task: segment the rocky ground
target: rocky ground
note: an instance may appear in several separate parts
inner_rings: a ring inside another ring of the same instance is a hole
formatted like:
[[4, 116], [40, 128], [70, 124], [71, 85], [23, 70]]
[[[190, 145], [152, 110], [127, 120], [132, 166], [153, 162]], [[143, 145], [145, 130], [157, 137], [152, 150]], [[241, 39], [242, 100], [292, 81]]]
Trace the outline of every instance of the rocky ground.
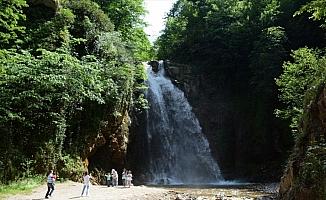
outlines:
[[189, 186], [185, 186], [170, 188], [169, 192], [170, 196], [172, 193], [173, 200], [270, 200], [277, 199], [278, 184], [244, 184], [230, 185], [226, 185], [212, 186], [203, 186], [199, 187], [197, 186], [193, 187]]
[[[83, 184], [73, 182], [57, 183], [53, 196], [49, 199], [58, 200], [82, 199], [103, 200], [223, 200], [267, 200], [276, 199], [275, 191], [276, 186], [272, 184], [264, 185], [225, 186], [219, 187], [193, 187], [189, 186], [175, 187], [160, 187], [138, 186], [133, 186], [130, 188], [125, 188], [121, 186], [116, 187], [96, 186], [91, 186], [89, 197], [80, 197]], [[43, 200], [47, 189], [46, 185], [40, 186], [42, 187], [36, 188], [30, 195], [17, 195], [6, 197], [7, 200]]]

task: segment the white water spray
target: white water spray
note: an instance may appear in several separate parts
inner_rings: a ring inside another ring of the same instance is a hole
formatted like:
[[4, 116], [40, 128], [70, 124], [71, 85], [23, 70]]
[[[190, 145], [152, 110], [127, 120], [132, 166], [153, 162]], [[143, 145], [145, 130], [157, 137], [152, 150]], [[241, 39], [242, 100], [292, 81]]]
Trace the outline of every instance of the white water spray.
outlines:
[[192, 111], [192, 109], [182, 91], [172, 84], [170, 79], [165, 76], [163, 62], [161, 61], [159, 65], [159, 71], [156, 73], [148, 66], [148, 88], [147, 98], [150, 104], [150, 108], [147, 117], [147, 131], [149, 150], [149, 160], [150, 182], [156, 184], [207, 184], [216, 183], [223, 180], [219, 167], [216, 162], [212, 157], [208, 142], [202, 132], [198, 120]]

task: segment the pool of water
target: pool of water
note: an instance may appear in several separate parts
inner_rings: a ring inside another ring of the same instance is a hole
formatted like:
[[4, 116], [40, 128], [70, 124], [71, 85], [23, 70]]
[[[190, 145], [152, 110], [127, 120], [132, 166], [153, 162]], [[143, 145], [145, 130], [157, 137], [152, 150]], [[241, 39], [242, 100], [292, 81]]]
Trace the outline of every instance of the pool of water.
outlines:
[[235, 200], [239, 199], [256, 200], [261, 200], [276, 199], [277, 195], [278, 185], [277, 183], [270, 183], [266, 184], [256, 183], [248, 183], [230, 182], [226, 182], [222, 184], [198, 185], [179, 185], [157, 186], [158, 187], [163, 187], [167, 189], [172, 193], [175, 193], [175, 195], [179, 195], [185, 199], [206, 199], [210, 200], [222, 199], [229, 200], [227, 199]]

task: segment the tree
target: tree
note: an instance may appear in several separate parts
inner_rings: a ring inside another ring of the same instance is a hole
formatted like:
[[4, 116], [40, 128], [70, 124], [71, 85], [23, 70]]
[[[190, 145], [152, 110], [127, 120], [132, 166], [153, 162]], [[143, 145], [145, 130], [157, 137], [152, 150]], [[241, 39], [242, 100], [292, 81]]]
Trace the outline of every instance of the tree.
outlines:
[[128, 38], [130, 36], [127, 34], [131, 33], [132, 29], [138, 27], [138, 26], [143, 24], [141, 17], [145, 14], [145, 10], [143, 4], [143, 0], [109, 0], [96, 0], [101, 6], [103, 9], [108, 15], [108, 16], [115, 26], [115, 30], [121, 32], [124, 38]]
[[27, 5], [25, 0], [2, 0], [0, 3], [0, 48], [11, 47], [9, 46], [16, 43], [17, 44], [21, 43], [21, 39], [17, 37], [19, 36], [19, 34], [23, 33], [25, 29], [25, 27], [21, 25], [21, 21], [25, 19], [25, 15], [23, 13], [23, 8], [28, 6]]
[[[0, 145], [0, 150], [5, 153], [0, 155], [0, 182], [8, 182], [24, 175], [25, 165], [33, 168], [32, 173], [44, 173], [49, 167], [58, 166], [58, 170], [70, 178], [79, 172], [82, 167], [79, 156], [85, 156], [84, 152], [88, 150], [88, 146], [100, 133], [108, 138], [112, 134], [118, 132], [119, 120], [134, 108], [138, 111], [147, 105], [143, 95], [144, 87], [144, 69], [138, 61], [147, 58], [147, 54], [142, 52], [150, 49], [148, 41], [141, 27], [137, 27], [137, 31], [129, 36], [132, 40], [126, 40], [120, 31], [114, 31], [114, 26], [105, 12], [94, 1], [88, 0], [75, 1], [67, 0], [61, 2], [61, 7], [55, 12], [47, 13], [46, 8], [32, 5], [22, 13], [23, 1], [14, 0], [9, 3], [1, 0], [0, 21], [7, 29], [0, 33], [4, 33], [0, 48], [0, 121], [1, 141], [9, 141]], [[4, 45], [9, 47], [18, 39], [24, 42], [18, 50], [3, 50]], [[23, 32], [24, 27], [19, 25], [18, 21], [24, 18], [25, 13], [27, 19], [24, 24], [27, 30], [23, 38], [19, 33]], [[9, 36], [8, 29], [18, 33]], [[107, 126], [111, 126], [112, 131], [107, 131]], [[92, 150], [98, 147], [96, 143]], [[76, 168], [71, 164], [76, 163]]]
[[295, 13], [295, 15], [299, 15], [305, 13], [303, 12], [307, 12], [311, 14], [311, 18], [314, 20], [321, 20], [324, 25], [326, 24], [326, 2], [322, 0], [314, 0], [301, 7], [301, 9]]
[[113, 23], [116, 31], [120, 33], [123, 40], [134, 55], [137, 61], [145, 61], [150, 59], [154, 56], [154, 51], [144, 31], [145, 23], [143, 17], [145, 13], [144, 2], [143, 0], [115, 0], [111, 1], [105, 0], [95, 0], [102, 8], [108, 16]]
[[[326, 67], [326, 57], [324, 52], [319, 50], [314, 50], [307, 48], [303, 48], [292, 52], [293, 62], [286, 62], [283, 64], [284, 72], [276, 81], [277, 84], [280, 88], [281, 93], [280, 98], [287, 106], [285, 109], [281, 109], [276, 112], [278, 115], [286, 119], [291, 119], [292, 123], [291, 126], [294, 132], [296, 132], [304, 110], [304, 105], [308, 105], [309, 103], [304, 101], [304, 100], [308, 101], [312, 99], [314, 90], [322, 83], [325, 82]], [[310, 97], [304, 97], [310, 94]]]

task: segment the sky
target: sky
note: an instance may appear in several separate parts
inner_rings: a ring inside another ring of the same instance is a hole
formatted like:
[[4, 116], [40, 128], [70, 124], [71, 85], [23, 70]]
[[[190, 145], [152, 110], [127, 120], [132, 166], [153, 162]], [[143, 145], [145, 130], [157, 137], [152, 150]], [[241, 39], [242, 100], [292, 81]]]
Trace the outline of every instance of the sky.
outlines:
[[164, 18], [169, 11], [172, 7], [176, 0], [145, 0], [145, 7], [148, 12], [146, 16], [145, 17], [145, 21], [148, 25], [149, 26], [145, 28], [145, 31], [148, 36], [150, 41], [154, 42], [156, 38], [160, 35], [160, 31], [164, 29]]

